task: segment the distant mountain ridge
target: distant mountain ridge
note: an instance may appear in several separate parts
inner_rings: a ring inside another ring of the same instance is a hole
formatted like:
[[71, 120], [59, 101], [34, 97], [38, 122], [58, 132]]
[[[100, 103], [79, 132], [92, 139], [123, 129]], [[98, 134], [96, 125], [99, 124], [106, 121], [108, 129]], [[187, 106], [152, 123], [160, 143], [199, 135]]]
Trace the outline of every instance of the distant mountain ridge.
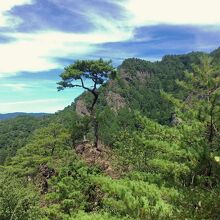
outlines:
[[50, 113], [33, 113], [17, 112], [13, 112], [15, 113], [10, 113], [0, 114], [0, 121], [3, 120], [15, 118], [19, 116], [30, 116], [37, 117], [41, 117], [45, 115], [47, 115]]

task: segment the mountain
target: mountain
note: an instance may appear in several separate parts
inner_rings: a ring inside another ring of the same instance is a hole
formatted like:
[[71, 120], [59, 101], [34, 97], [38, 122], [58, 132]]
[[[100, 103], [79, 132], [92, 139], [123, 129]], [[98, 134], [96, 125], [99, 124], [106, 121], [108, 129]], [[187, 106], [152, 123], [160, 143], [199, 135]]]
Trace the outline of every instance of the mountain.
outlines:
[[[165, 55], [161, 61], [151, 62], [136, 58], [126, 59], [118, 68], [118, 75], [114, 80], [110, 80], [98, 89], [99, 96], [94, 115], [90, 115], [90, 108], [93, 96], [88, 92], [84, 92], [72, 104], [61, 111], [45, 117], [22, 116], [0, 122], [0, 219], [37, 220], [52, 220], [56, 219], [81, 220], [90, 220], [97, 219], [102, 220], [189, 219], [219, 219], [220, 213], [220, 133], [220, 85], [219, 48], [211, 53], [197, 52], [180, 55]], [[100, 148], [95, 148], [93, 144], [94, 137], [93, 128], [98, 125], [99, 130]]]
[[[161, 61], [152, 62], [136, 58], [131, 58], [124, 60], [122, 64], [118, 67], [118, 75], [116, 79], [110, 81], [100, 88], [100, 96], [97, 105], [97, 111], [99, 116], [100, 136], [103, 142], [106, 144], [112, 145], [114, 141], [114, 135], [121, 131], [122, 129], [131, 130], [135, 129], [136, 125], [136, 121], [134, 117], [134, 112], [139, 111], [142, 115], [160, 123], [168, 125], [169, 124], [171, 115], [175, 107], [161, 96], [161, 91], [173, 94], [175, 97], [182, 98], [186, 96], [185, 91], [176, 84], [176, 80], [183, 80], [184, 78], [185, 71], [192, 71], [192, 65], [199, 64], [200, 58], [204, 56], [212, 57], [215, 55], [202, 52], [192, 52], [188, 54], [178, 55], [167, 55], [163, 57]], [[80, 96], [78, 97], [72, 105], [68, 108], [72, 116], [66, 120], [78, 127], [78, 120], [81, 120], [80, 116], [86, 115], [89, 110], [92, 100], [91, 93], [85, 92]], [[79, 139], [82, 138], [83, 133], [82, 129], [76, 129], [75, 134]], [[61, 114], [65, 115], [66, 110]]]
[[10, 113], [0, 114], [0, 120], [3, 120], [15, 118], [19, 116], [28, 116], [26, 115], [36, 117], [41, 117], [49, 114], [47, 113], [33, 113], [17, 112], [13, 112], [15, 113]]

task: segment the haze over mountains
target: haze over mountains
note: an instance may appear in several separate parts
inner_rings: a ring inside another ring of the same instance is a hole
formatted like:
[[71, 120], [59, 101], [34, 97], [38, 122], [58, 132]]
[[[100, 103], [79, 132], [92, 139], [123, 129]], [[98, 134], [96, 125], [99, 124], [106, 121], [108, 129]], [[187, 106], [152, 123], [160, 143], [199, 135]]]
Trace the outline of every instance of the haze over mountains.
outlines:
[[41, 117], [45, 115], [48, 115], [48, 113], [33, 113], [17, 112], [13, 112], [15, 113], [10, 113], [0, 114], [0, 120], [3, 120], [15, 118], [19, 116], [25, 116], [29, 115], [27, 116]]

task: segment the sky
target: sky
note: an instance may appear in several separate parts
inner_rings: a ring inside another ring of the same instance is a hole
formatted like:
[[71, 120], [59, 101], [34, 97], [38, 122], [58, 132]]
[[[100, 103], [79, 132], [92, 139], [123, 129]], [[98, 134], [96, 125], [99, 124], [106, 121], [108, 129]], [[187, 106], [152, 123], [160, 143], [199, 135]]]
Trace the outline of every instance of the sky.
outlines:
[[195, 51], [203, 51], [210, 52], [220, 46], [220, 21], [219, 10], [220, 4], [219, 0], [92, 0], [0, 0], [0, 101], [0, 113], [17, 112], [45, 112], [52, 113], [62, 109], [73, 102], [75, 98], [83, 92], [80, 88], [68, 89], [64, 91], [58, 92], [56, 83], [60, 80], [59, 75], [65, 67], [78, 59], [112, 59], [114, 66], [119, 65], [126, 58], [135, 57], [152, 61], [159, 60], [166, 54], [180, 54]]

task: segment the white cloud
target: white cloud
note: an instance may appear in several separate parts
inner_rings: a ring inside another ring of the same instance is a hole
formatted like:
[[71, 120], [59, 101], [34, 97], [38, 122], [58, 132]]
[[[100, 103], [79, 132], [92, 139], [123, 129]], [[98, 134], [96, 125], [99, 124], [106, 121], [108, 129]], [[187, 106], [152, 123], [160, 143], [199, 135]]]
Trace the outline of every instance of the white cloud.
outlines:
[[97, 30], [93, 32], [87, 34], [83, 34], [67, 33], [51, 31], [35, 33], [9, 33], [4, 35], [7, 37], [11, 37], [17, 40], [4, 44], [0, 44], [1, 63], [0, 64], [0, 75], [10, 75], [22, 71], [30, 71], [34, 72], [58, 68], [62, 67], [53, 59], [58, 57], [79, 58], [88, 54], [95, 53], [98, 44], [109, 42], [113, 42], [122, 41], [129, 39], [131, 35], [124, 31], [120, 31], [120, 29], [116, 27], [109, 22], [103, 21], [103, 26], [105, 26], [105, 30]]
[[18, 18], [16, 18], [11, 16], [6, 12], [8, 11], [13, 8], [13, 7], [22, 5], [27, 4], [31, 4], [32, 2], [32, 0], [1, 0], [0, 5], [0, 27], [4, 27], [10, 25], [10, 26], [14, 26], [20, 23], [22, 21]]
[[[67, 33], [49, 30], [43, 32], [27, 33], [18, 33], [14, 32], [4, 33], [4, 37], [14, 38], [14, 40], [0, 45], [0, 54], [1, 58], [0, 69], [0, 76], [7, 76], [15, 74], [19, 72], [26, 71], [36, 72], [41, 71], [62, 68], [58, 62], [54, 58], [58, 57], [63, 58], [79, 59], [89, 54], [94, 54], [98, 48], [98, 44], [123, 41], [132, 38], [133, 30], [132, 28], [126, 25], [126, 20], [117, 20], [105, 18], [97, 13], [95, 7], [90, 9], [82, 7], [80, 13], [93, 23], [95, 27], [93, 31], [89, 33], [80, 34], [72, 33]], [[34, 2], [30, 0], [13, 0], [11, 4], [5, 4], [2, 10], [4, 12], [14, 7], [12, 6], [30, 3], [29, 4]], [[10, 15], [10, 20], [17, 19], [11, 16]], [[67, 9], [71, 11], [71, 7]], [[27, 20], [22, 22], [28, 22]], [[7, 18], [9, 18], [8, 14]]]
[[220, 21], [219, 10], [220, 4], [219, 0], [128, 0], [124, 6], [131, 16], [130, 24], [136, 26], [148, 25], [155, 24], [179, 24], [202, 25], [220, 25]]
[[[96, 6], [89, 8], [84, 7], [78, 12], [89, 20], [95, 27], [93, 31], [89, 33], [78, 34], [74, 33], [67, 33], [49, 30], [43, 32], [27, 33], [4, 33], [5, 37], [12, 37], [16, 41], [11, 41], [6, 44], [0, 44], [0, 54], [1, 58], [0, 69], [0, 76], [7, 76], [23, 71], [27, 71], [36, 72], [58, 68], [62, 68], [54, 58], [60, 57], [73, 59], [85, 57], [89, 54], [93, 54], [97, 55], [96, 52], [99, 48], [98, 44], [113, 42], [119, 42], [132, 39], [134, 35], [134, 31], [136, 27], [162, 23], [171, 24], [215, 25], [220, 24], [219, 7], [219, 0], [187, 0], [183, 1], [173, 0], [125, 0], [119, 1], [113, 0], [108, 2], [118, 4], [125, 9], [120, 11], [125, 16], [117, 20], [117, 19], [107, 17], [105, 18], [96, 11]], [[4, 14], [9, 10], [16, 5], [29, 4], [34, 2], [30, 0], [6, 0], [0, 2], [0, 25], [9, 25], [10, 20], [21, 22], [17, 18]], [[151, 40], [151, 36], [146, 36], [146, 39]], [[68, 8], [70, 11], [75, 9]]]
[[58, 110], [62, 110], [64, 106], [62, 102], [64, 100], [62, 99], [38, 99], [36, 100], [21, 101], [9, 102], [1, 102], [0, 105], [1, 113], [19, 112], [23, 112], [25, 108], [25, 112], [38, 112], [53, 113]]
[[9, 34], [7, 35], [13, 37], [17, 40], [6, 44], [0, 44], [1, 63], [0, 66], [0, 74], [11, 74], [22, 71], [40, 71], [58, 68], [58, 64], [53, 60], [53, 58], [65, 56], [66, 57], [71, 54], [82, 54], [87, 53], [92, 49], [89, 45], [85, 43], [77, 43], [73, 41], [71, 42], [72, 35], [53, 32], [47, 32], [49, 33], [29, 34]]

